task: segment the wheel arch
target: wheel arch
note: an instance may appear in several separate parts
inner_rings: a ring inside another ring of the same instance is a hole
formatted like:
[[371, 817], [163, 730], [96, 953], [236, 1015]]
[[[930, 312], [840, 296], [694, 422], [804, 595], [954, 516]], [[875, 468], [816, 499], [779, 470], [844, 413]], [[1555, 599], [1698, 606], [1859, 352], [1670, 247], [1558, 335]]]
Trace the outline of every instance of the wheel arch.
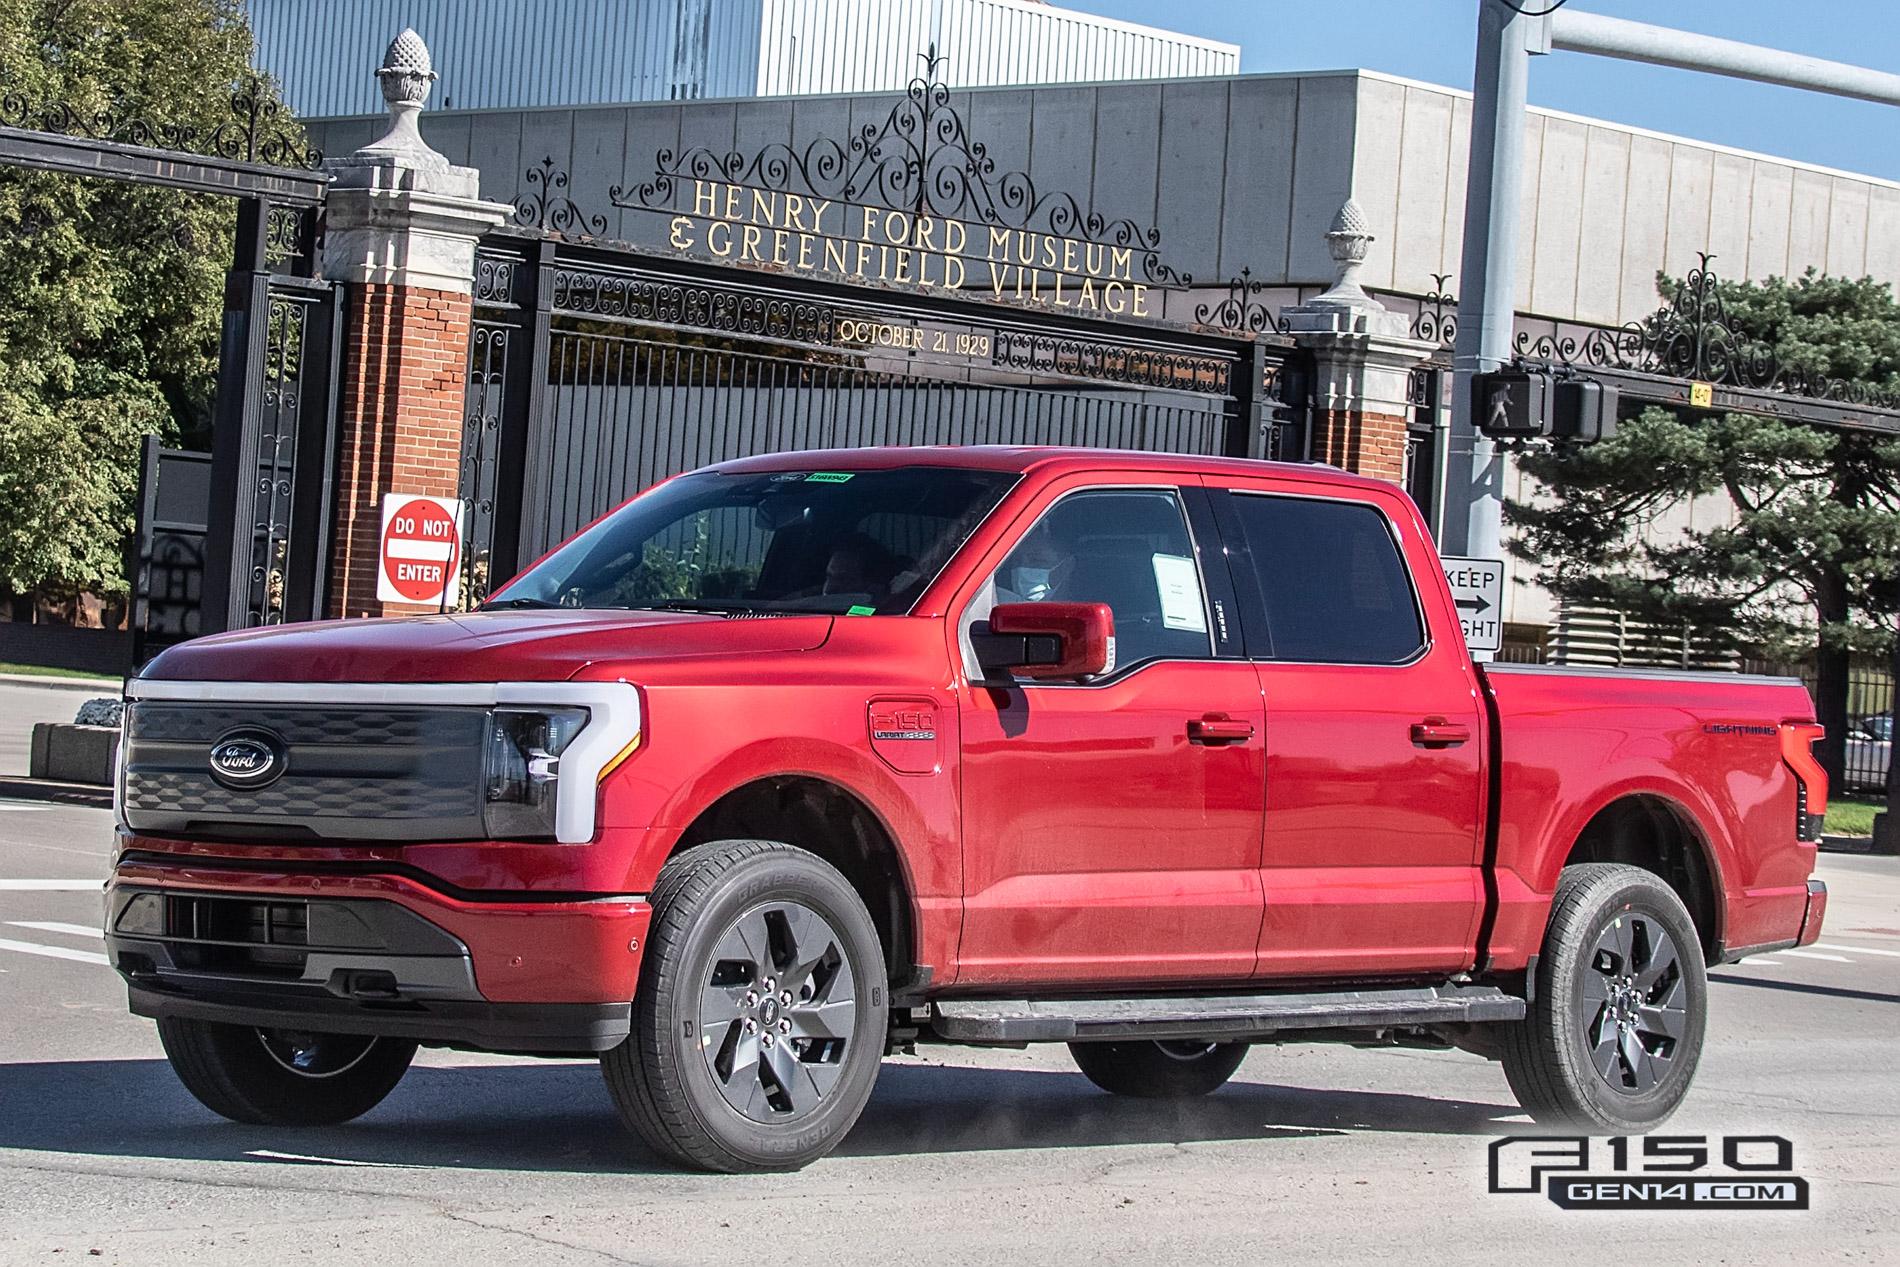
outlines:
[[778, 841], [809, 852], [838, 870], [863, 900], [879, 936], [892, 988], [907, 984], [918, 958], [919, 913], [913, 884], [896, 834], [865, 797], [835, 780], [816, 774], [788, 773], [755, 777], [717, 796], [690, 821], [673, 842], [668, 857], [709, 841], [728, 839], [761, 839]]
[[1673, 889], [1689, 912], [1706, 956], [1715, 956], [1724, 936], [1724, 877], [1709, 834], [1688, 807], [1675, 798], [1653, 791], [1635, 791], [1614, 797], [1598, 808], [1579, 831], [1562, 861], [1563, 867], [1592, 862], [1626, 864], [1654, 873]]

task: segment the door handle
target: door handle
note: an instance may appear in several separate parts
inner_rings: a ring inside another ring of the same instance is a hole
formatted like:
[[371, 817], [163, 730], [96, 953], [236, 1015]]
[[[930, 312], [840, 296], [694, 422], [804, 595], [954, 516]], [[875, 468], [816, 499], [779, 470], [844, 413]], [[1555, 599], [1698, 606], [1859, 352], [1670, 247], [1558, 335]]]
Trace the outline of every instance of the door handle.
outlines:
[[1244, 742], [1254, 735], [1254, 726], [1249, 721], [1232, 719], [1219, 715], [1209, 715], [1202, 718], [1189, 720], [1186, 727], [1187, 737], [1190, 743], [1213, 746]]
[[1433, 716], [1412, 724], [1410, 731], [1411, 742], [1418, 747], [1431, 749], [1457, 747], [1471, 740], [1471, 729], [1462, 723], [1450, 723], [1446, 718]]

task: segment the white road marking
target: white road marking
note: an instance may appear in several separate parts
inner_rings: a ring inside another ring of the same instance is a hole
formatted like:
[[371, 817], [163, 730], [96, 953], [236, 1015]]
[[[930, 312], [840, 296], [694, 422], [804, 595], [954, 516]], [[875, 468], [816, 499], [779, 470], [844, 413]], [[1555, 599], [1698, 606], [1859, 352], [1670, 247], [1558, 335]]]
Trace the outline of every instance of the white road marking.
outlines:
[[7, 800], [0, 802], [0, 812], [10, 811], [15, 812], [50, 812], [61, 807], [51, 805]]
[[412, 1164], [339, 1159], [266, 1150], [249, 1150], [243, 1156], [267, 1160], [363, 1168], [422, 1169], [434, 1169], [438, 1167]]
[[1785, 966], [1780, 960], [1762, 956], [1750, 956], [1738, 962], [1735, 966], [1745, 967], [1760, 966]]
[[1858, 954], [1870, 954], [1883, 957], [1900, 958], [1900, 951], [1889, 950], [1864, 947], [1852, 947], [1818, 942], [1813, 944], [1815, 949], [1844, 952]]
[[1841, 963], [1850, 963], [1854, 961], [1843, 956], [1801, 950], [1787, 949], [1776, 953], [1792, 957], [1819, 960]]
[[53, 921], [8, 921], [9, 926], [37, 931], [71, 935], [94, 940], [100, 940], [103, 934], [101, 928]]
[[100, 892], [103, 888], [103, 879], [77, 880], [29, 879], [0, 879], [0, 891], [53, 892]]
[[98, 952], [75, 950], [64, 947], [46, 946], [0, 938], [0, 950], [4, 950], [108, 966], [109, 961], [105, 955]]

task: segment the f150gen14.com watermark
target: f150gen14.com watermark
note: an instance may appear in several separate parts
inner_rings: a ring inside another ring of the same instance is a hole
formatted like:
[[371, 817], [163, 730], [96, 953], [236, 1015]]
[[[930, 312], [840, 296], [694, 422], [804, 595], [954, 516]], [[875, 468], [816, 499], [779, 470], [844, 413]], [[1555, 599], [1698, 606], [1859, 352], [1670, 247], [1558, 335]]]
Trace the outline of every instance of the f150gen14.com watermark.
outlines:
[[1793, 1146], [1788, 1139], [1770, 1135], [1654, 1135], [1645, 1137], [1511, 1136], [1494, 1141], [1489, 1148], [1488, 1183], [1491, 1194], [1544, 1194], [1557, 1206], [1572, 1210], [1808, 1210], [1809, 1182], [1793, 1173]]

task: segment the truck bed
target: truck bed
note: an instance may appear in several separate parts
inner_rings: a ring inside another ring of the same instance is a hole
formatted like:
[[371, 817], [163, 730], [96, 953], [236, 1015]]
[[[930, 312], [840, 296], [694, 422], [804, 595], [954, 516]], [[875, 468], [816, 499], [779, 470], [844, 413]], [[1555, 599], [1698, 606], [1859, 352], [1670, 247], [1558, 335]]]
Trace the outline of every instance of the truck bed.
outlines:
[[1495, 903], [1487, 950], [1492, 964], [1503, 970], [1523, 965], [1537, 949], [1547, 905], [1567, 856], [1546, 842], [1578, 840], [1607, 807], [1633, 798], [1662, 824], [1678, 823], [1701, 856], [1709, 885], [1728, 900], [1712, 902], [1704, 935], [1716, 958], [1748, 948], [1790, 941], [1799, 934], [1815, 846], [1799, 841], [1798, 781], [1782, 757], [1782, 724], [1813, 722], [1814, 705], [1802, 682], [1791, 678], [1677, 671], [1491, 664], [1479, 666], [1491, 711], [1494, 813], [1487, 850], [1494, 863]]

